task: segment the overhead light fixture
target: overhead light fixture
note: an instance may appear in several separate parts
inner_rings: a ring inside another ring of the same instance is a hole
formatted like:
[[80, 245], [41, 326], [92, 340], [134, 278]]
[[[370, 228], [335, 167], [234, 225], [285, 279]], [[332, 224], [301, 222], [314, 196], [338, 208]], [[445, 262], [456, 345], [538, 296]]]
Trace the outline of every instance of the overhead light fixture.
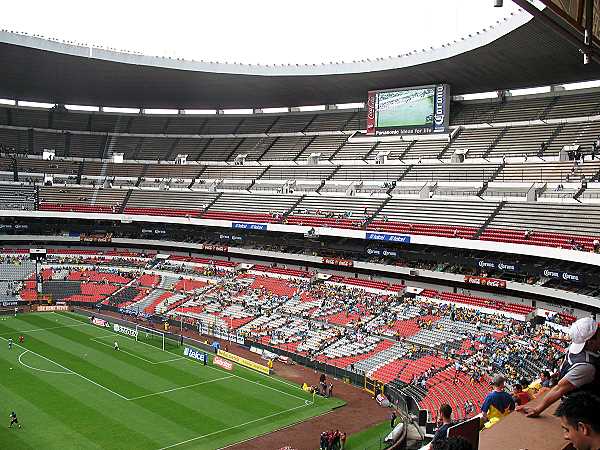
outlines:
[[503, 7], [503, 0], [494, 0], [494, 7]]

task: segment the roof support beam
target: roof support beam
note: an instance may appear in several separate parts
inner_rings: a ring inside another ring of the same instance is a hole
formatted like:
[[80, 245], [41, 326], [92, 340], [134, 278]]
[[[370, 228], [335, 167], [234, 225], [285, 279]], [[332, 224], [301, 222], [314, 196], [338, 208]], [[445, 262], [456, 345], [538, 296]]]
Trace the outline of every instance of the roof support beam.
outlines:
[[[591, 46], [587, 47], [582, 36], [575, 32], [568, 30], [548, 15], [543, 11], [541, 11], [527, 0], [513, 0], [513, 2], [533, 16], [539, 19], [544, 24], [561, 36], [579, 50], [582, 54], [587, 53], [591, 59], [600, 64], [600, 55], [596, 46]], [[573, 24], [573, 20], [570, 17], [569, 23]], [[564, 18], [564, 12], [560, 15]]]

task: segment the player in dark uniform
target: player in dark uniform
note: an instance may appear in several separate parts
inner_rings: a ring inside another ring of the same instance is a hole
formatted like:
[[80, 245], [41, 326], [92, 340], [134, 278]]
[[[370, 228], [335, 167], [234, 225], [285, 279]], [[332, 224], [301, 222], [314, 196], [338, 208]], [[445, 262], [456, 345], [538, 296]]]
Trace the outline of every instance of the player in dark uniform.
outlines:
[[8, 417], [11, 419], [9, 426], [9, 428], [12, 428], [13, 423], [14, 424], [18, 425], [18, 428], [23, 428], [20, 426], [22, 425], [18, 423], [18, 419], [16, 414], [13, 410]]

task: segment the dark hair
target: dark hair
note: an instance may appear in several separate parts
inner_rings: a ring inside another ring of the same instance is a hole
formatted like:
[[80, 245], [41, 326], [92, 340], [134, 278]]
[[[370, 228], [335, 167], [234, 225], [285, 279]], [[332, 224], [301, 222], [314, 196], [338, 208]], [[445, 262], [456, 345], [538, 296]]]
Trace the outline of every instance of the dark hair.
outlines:
[[447, 419], [450, 419], [452, 414], [452, 407], [448, 404], [442, 404], [439, 409], [442, 416]]
[[527, 380], [523, 378], [521, 379], [519, 384], [520, 384], [522, 388], [525, 387], [529, 386], [530, 382]]
[[452, 437], [445, 439], [441, 439], [431, 442], [431, 450], [473, 450], [473, 446], [468, 441], [461, 437]]
[[564, 418], [570, 425], [575, 426], [580, 422], [589, 425], [594, 432], [600, 433], [600, 416], [598, 412], [600, 409], [600, 397], [586, 392], [575, 392], [563, 398], [555, 413], [555, 416]]
[[544, 370], [540, 373], [542, 374], [547, 378], [551, 378], [550, 372], [548, 370]]
[[514, 384], [513, 388], [517, 390], [522, 390], [523, 388], [521, 384], [517, 383], [515, 384]]

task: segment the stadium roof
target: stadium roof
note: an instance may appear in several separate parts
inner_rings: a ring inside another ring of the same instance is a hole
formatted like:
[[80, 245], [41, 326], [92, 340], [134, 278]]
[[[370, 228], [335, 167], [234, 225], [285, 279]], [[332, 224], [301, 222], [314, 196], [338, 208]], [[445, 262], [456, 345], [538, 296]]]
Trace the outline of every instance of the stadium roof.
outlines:
[[270, 66], [212, 63], [161, 58], [81, 46], [4, 31], [0, 32], [0, 97], [52, 103], [152, 108], [206, 109], [251, 108], [347, 103], [364, 101], [368, 90], [445, 82], [451, 84], [452, 94], [462, 94], [600, 79], [600, 65], [594, 61], [584, 66], [577, 48], [554, 31], [541, 19], [521, 12], [469, 38], [434, 49], [420, 51], [394, 57], [340, 64]]

